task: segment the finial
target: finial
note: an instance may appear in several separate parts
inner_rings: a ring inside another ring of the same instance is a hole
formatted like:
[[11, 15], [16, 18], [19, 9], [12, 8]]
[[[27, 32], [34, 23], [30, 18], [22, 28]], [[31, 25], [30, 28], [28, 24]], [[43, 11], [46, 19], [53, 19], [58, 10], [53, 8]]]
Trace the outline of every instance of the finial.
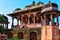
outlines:
[[32, 4], [35, 5], [35, 1], [33, 1]]
[[51, 3], [51, 1], [48, 2]]

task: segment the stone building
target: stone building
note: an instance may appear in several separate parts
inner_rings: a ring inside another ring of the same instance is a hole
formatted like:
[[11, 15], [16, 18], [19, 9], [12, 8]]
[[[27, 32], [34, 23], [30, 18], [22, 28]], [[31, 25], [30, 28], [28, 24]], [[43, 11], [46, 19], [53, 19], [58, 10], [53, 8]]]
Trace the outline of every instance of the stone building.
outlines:
[[[26, 6], [24, 9], [20, 10], [22, 9], [17, 10], [10, 14], [7, 14], [12, 17], [12, 27], [13, 31], [9, 32], [8, 36], [12, 38], [18, 37], [19, 39], [26, 40], [60, 40], [58, 39], [59, 33], [59, 26], [58, 28], [59, 23], [57, 22], [59, 22], [58, 17], [60, 14], [59, 15], [60, 11], [58, 9], [58, 5], [54, 3], [49, 2], [49, 3], [45, 5], [41, 2], [38, 2], [36, 5], [35, 2], [31, 3], [33, 4]], [[14, 25], [14, 19], [17, 19], [17, 25]], [[19, 25], [19, 23], [20, 23], [20, 24]]]

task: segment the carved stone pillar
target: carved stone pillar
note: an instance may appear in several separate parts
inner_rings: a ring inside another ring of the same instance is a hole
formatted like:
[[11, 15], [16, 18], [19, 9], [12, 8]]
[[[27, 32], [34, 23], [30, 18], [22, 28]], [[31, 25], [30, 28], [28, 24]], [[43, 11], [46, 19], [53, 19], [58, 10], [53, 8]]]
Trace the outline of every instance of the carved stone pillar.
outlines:
[[21, 22], [19, 19], [19, 26]]

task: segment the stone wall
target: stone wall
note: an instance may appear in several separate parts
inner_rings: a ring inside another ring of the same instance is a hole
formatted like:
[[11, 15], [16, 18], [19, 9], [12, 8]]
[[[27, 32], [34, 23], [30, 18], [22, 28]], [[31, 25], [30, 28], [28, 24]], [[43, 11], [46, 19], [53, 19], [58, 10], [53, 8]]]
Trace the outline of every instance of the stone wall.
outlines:
[[40, 40], [41, 38], [41, 28], [22, 28], [18, 29], [13, 29], [13, 34], [14, 32], [13, 37], [13, 38], [16, 37], [18, 37], [18, 32], [23, 32], [23, 39], [21, 40], [30, 40], [30, 32], [36, 32], [37, 34], [37, 40]]

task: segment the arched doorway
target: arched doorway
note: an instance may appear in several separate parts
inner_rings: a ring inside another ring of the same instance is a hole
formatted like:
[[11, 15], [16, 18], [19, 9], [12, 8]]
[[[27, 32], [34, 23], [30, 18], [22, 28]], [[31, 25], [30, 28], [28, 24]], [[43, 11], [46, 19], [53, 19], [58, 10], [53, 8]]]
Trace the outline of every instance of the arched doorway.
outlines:
[[31, 32], [30, 35], [30, 40], [37, 40], [37, 33], [35, 32]]
[[21, 39], [23, 39], [23, 33], [21, 32], [18, 33], [18, 38]]

